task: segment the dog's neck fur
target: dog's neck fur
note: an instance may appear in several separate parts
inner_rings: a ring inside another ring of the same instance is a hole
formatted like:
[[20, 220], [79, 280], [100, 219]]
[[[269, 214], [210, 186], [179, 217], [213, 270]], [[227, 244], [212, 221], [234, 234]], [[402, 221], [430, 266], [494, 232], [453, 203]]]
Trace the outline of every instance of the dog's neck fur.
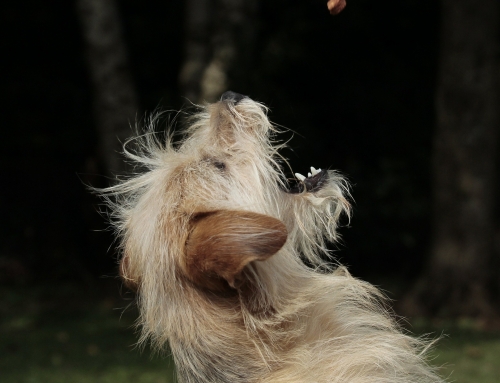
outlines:
[[[341, 267], [331, 271], [322, 260], [327, 254], [326, 243], [337, 240], [337, 224], [342, 213], [349, 215], [346, 182], [333, 171], [322, 171], [303, 182], [301, 192], [294, 194], [287, 192], [288, 184], [282, 172], [278, 152], [280, 147], [272, 142], [277, 131], [268, 121], [265, 107], [248, 98], [237, 101], [230, 100], [208, 105], [192, 118], [184, 139], [177, 148], [169, 141], [162, 143], [157, 141], [152, 129], [138, 140], [139, 150], [127, 155], [149, 170], [102, 192], [109, 203], [123, 250], [120, 272], [127, 286], [137, 290], [143, 341], [150, 339], [156, 347], [163, 348], [168, 343], [174, 357], [180, 382], [247, 382], [322, 382], [363, 383], [441, 382], [421, 358], [426, 343], [403, 334], [383, 306], [383, 299], [376, 288], [353, 278]], [[324, 271], [318, 272], [303, 264], [302, 259]]]

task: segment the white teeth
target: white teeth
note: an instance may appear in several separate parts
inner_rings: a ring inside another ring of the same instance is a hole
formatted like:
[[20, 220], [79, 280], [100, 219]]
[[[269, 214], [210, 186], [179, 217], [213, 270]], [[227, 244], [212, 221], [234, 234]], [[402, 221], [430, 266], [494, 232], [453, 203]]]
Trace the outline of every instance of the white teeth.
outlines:
[[314, 176], [321, 172], [321, 168], [316, 169], [313, 167], [309, 168], [311, 169], [312, 176]]
[[[311, 172], [307, 173], [307, 177], [309, 178], [314, 176], [321, 172], [321, 169], [316, 169], [313, 167], [310, 168]], [[303, 175], [299, 173], [295, 173], [296, 178], [302, 182], [307, 178]]]
[[296, 178], [300, 180], [302, 183], [306, 178], [306, 177], [299, 173], [295, 173]]

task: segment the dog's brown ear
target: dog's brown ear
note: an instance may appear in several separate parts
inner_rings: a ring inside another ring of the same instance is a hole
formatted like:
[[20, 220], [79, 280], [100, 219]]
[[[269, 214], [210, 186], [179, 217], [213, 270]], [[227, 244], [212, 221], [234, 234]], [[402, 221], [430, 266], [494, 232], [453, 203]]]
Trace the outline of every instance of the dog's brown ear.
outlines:
[[119, 274], [125, 286], [129, 289], [135, 292], [138, 290], [139, 282], [139, 278], [134, 276], [132, 272], [130, 263], [130, 259], [126, 254], [120, 259], [119, 270]]
[[263, 261], [278, 252], [285, 243], [287, 238], [287, 229], [281, 221], [273, 217], [251, 212], [222, 210], [218, 211], [198, 214], [192, 221], [192, 230], [187, 240], [185, 256], [182, 267], [189, 278], [198, 285], [215, 290], [219, 290], [225, 286], [223, 279], [232, 287], [236, 288], [238, 284], [238, 277], [245, 266], [252, 261]]

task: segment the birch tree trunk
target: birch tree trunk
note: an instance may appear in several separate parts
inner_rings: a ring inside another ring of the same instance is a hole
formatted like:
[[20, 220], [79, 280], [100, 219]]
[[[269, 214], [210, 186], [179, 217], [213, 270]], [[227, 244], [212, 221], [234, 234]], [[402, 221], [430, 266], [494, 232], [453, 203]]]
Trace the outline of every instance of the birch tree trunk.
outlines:
[[201, 87], [201, 81], [205, 70], [211, 56], [211, 25], [213, 6], [211, 0], [186, 0], [185, 23], [184, 62], [181, 69], [179, 80], [182, 96], [195, 103], [200, 103]]
[[434, 236], [431, 258], [426, 270], [406, 302], [405, 308], [413, 314], [448, 316], [489, 317], [495, 312], [490, 291], [493, 276], [499, 277], [498, 270], [493, 270], [495, 212], [495, 161], [500, 120], [499, 87], [499, 29], [500, 9], [498, 0], [442, 0], [442, 12], [441, 51], [436, 102], [437, 124], [434, 140], [433, 164], [434, 208], [433, 216]]
[[185, 58], [179, 80], [182, 93], [191, 101], [196, 103], [216, 101], [224, 91], [228, 90], [231, 85], [230, 72], [236, 60], [237, 56], [254, 43], [255, 35], [255, 17], [259, 0], [186, 0], [186, 27]]
[[137, 100], [131, 77], [125, 44], [123, 40], [119, 14], [115, 0], [77, 0], [77, 11], [80, 19], [85, 45], [90, 78], [93, 85], [94, 97], [94, 113], [99, 136], [99, 155], [109, 175], [124, 173], [125, 165], [121, 155], [123, 142], [131, 135], [130, 124], [134, 124], [138, 106]]

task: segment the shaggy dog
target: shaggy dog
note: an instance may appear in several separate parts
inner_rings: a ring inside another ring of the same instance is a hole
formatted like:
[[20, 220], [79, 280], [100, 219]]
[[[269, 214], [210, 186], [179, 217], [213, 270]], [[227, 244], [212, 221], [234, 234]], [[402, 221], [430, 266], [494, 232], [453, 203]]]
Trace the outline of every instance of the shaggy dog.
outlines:
[[342, 214], [349, 215], [347, 182], [335, 172], [311, 168], [308, 178], [297, 174], [298, 184], [290, 189], [282, 171], [278, 151], [282, 146], [272, 141], [278, 131], [268, 120], [265, 107], [247, 97], [227, 91], [219, 102], [203, 107], [191, 119], [183, 140], [174, 145], [171, 138], [161, 143], [151, 129], [137, 139], [140, 148], [133, 152], [126, 151], [127, 156], [146, 170], [102, 192], [111, 208], [112, 221], [121, 240], [120, 274], [127, 286], [136, 290], [140, 311], [141, 341], [149, 340], [160, 349], [168, 344], [174, 358], [180, 382], [259, 383], [331, 382], [346, 383], [373, 383], [442, 382], [423, 359], [428, 344], [404, 334], [384, 307], [382, 295], [375, 287], [351, 277], [344, 267], [330, 268], [323, 260], [328, 253], [327, 243], [336, 241], [338, 221]]

